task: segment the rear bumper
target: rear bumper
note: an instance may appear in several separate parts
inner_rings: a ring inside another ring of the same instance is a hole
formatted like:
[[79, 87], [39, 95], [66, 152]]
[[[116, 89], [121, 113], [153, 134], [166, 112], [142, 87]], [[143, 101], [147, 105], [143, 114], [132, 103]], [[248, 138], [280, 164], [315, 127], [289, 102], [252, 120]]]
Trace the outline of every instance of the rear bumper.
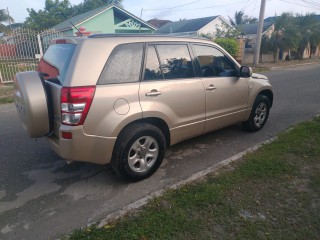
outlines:
[[[48, 141], [51, 146], [56, 153], [61, 157], [67, 160], [73, 161], [77, 161], [88, 162], [99, 164], [105, 164], [111, 162], [112, 153], [113, 149], [116, 139], [115, 137], [105, 137], [89, 135], [86, 135], [83, 130], [83, 126], [79, 126], [75, 127], [62, 125], [59, 130], [59, 139], [54, 136], [49, 136]], [[72, 139], [63, 139], [61, 133], [63, 131], [72, 133]]]

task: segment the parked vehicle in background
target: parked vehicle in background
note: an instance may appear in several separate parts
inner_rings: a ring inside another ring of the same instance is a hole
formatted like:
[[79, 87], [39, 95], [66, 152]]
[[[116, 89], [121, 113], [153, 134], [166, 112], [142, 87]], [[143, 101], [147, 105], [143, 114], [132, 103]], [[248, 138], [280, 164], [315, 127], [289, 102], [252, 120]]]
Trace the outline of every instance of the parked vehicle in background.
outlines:
[[273, 102], [272, 86], [264, 75], [252, 74], [251, 68], [239, 65], [225, 50], [211, 42], [203, 39], [145, 35], [93, 35], [85, 38], [70, 37], [53, 40], [40, 62], [37, 71], [22, 72], [17, 74], [15, 80], [15, 101], [19, 116], [30, 137], [36, 138], [45, 137], [58, 155], [70, 161], [81, 161], [102, 164], [110, 163], [117, 175], [130, 180], [141, 180], [153, 174], [161, 164], [167, 147], [187, 139], [197, 136], [237, 123], [242, 122], [246, 130], [253, 131], [260, 130], [266, 122]]

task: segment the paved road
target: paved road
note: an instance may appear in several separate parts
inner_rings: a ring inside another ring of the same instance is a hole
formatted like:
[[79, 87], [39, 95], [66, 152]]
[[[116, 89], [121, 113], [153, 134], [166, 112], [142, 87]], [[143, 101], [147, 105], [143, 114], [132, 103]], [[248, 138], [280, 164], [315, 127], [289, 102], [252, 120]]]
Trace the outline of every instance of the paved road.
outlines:
[[320, 113], [320, 64], [275, 71], [266, 73], [274, 87], [275, 97], [269, 120], [263, 130], [256, 133], [249, 133], [243, 132], [239, 124], [207, 135], [183, 142], [169, 149], [163, 164], [154, 176], [141, 182], [129, 184], [118, 179], [113, 173], [109, 166], [99, 166], [91, 164], [79, 163], [68, 165], [51, 150], [42, 138], [37, 141], [27, 138], [18, 120], [12, 104], [0, 105], [0, 239], [53, 239], [96, 220], [101, 219], [109, 213], [122, 208], [128, 204], [141, 198], [150, 193], [181, 180], [185, 179], [192, 174], [206, 168], [271, 137], [297, 123], [311, 118]]

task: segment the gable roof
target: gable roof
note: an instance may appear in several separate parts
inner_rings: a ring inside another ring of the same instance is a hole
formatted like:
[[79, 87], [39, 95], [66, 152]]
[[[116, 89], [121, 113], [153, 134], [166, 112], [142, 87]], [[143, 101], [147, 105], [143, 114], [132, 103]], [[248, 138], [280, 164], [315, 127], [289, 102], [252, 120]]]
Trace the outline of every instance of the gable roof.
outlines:
[[168, 23], [173, 22], [169, 20], [163, 20], [155, 18], [153, 19], [151, 19], [147, 21], [147, 22], [156, 28], [159, 28], [163, 26]]
[[[254, 23], [250, 24], [246, 24], [241, 26], [242, 30], [241, 29], [242, 34], [246, 35], [247, 34], [257, 34], [258, 28], [258, 24], [260, 23]], [[270, 28], [274, 23], [272, 22], [264, 22], [263, 27], [263, 31], [261, 32], [264, 32]]]
[[53, 27], [54, 29], [59, 31], [64, 30], [72, 29], [73, 28], [72, 24], [76, 26], [89, 19], [106, 11], [112, 8], [114, 8], [124, 13], [137, 20], [141, 22], [147, 26], [155, 30], [156, 30], [156, 28], [150, 24], [137, 17], [125, 10], [113, 4], [103, 6], [84, 13], [77, 15], [66, 20], [60, 23]]
[[212, 16], [210, 17], [200, 18], [196, 19], [182, 20], [181, 21], [171, 22], [166, 24], [157, 30], [157, 33], [165, 34], [172, 33], [194, 32], [195, 32], [199, 30], [206, 25], [218, 17], [220, 16]]

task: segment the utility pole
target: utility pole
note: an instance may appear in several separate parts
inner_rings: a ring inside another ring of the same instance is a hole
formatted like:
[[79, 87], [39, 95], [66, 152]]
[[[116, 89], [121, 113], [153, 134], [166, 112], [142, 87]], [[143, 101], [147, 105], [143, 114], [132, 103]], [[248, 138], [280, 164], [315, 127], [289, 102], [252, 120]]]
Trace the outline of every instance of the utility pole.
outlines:
[[256, 44], [254, 53], [254, 57], [253, 64], [254, 66], [258, 66], [259, 62], [260, 51], [261, 45], [262, 34], [264, 22], [264, 16], [265, 10], [266, 0], [261, 0], [260, 12], [259, 19], [258, 32], [257, 30]]

